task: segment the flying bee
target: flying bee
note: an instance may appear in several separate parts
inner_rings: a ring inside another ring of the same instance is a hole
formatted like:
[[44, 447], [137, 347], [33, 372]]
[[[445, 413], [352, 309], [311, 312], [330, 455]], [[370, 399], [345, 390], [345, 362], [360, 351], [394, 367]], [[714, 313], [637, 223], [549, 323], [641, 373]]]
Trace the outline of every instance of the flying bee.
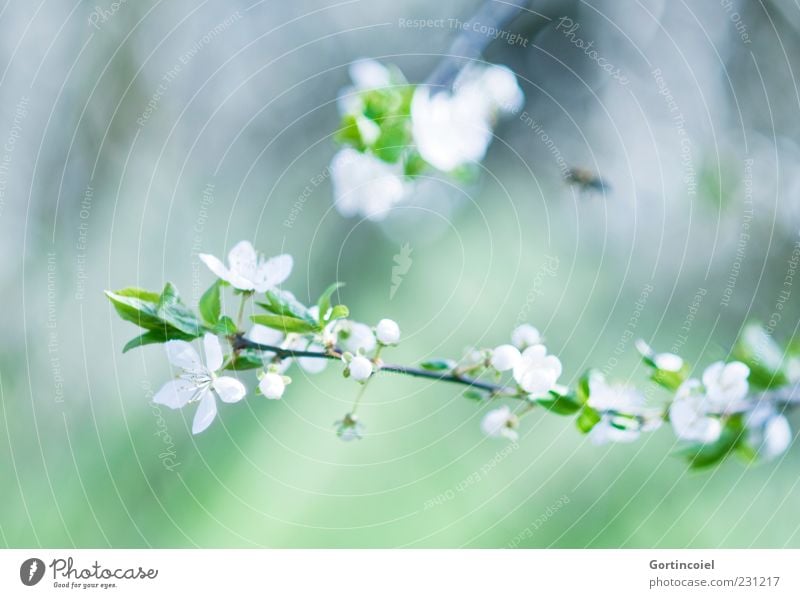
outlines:
[[610, 192], [611, 187], [608, 183], [593, 172], [586, 169], [574, 167], [568, 170], [565, 178], [567, 182], [576, 186], [582, 191], [595, 191], [601, 193]]

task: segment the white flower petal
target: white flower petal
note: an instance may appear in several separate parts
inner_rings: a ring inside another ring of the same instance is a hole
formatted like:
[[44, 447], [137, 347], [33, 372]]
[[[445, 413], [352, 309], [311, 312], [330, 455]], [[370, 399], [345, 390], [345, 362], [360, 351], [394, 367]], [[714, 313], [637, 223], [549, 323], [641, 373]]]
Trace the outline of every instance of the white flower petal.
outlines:
[[263, 325], [258, 324], [254, 324], [250, 329], [246, 335], [247, 340], [260, 344], [272, 346], [279, 346], [282, 342], [285, 336], [281, 332]]
[[763, 452], [765, 458], [770, 459], [780, 455], [788, 449], [792, 439], [792, 432], [788, 421], [786, 417], [782, 415], [776, 415], [769, 420], [764, 430], [764, 443]]
[[255, 282], [257, 292], [264, 292], [284, 282], [289, 276], [293, 267], [293, 258], [287, 253], [271, 258], [258, 266]]
[[360, 59], [355, 61], [350, 65], [349, 70], [350, 77], [357, 89], [362, 91], [389, 86], [391, 83], [391, 75], [389, 70], [377, 61], [370, 59]]
[[238, 243], [229, 251], [228, 258], [228, 263], [230, 271], [252, 281], [256, 272], [258, 257], [254, 247], [249, 241], [243, 240]]
[[171, 364], [188, 372], [199, 372], [205, 370], [199, 355], [192, 345], [186, 341], [178, 340], [170, 340], [165, 343], [165, 349], [168, 359]]
[[245, 397], [246, 393], [246, 388], [238, 379], [231, 377], [219, 377], [214, 380], [213, 387], [222, 401], [228, 403], [236, 403]]
[[153, 402], [162, 405], [175, 409], [180, 408], [187, 404], [199, 390], [197, 386], [188, 380], [182, 379], [178, 379], [165, 383], [153, 398]]
[[203, 338], [204, 349], [206, 360], [206, 367], [211, 372], [216, 372], [222, 367], [223, 361], [223, 356], [220, 343], [216, 335], [207, 332]]
[[213, 393], [207, 392], [201, 400], [199, 404], [193, 420], [192, 431], [193, 434], [198, 434], [205, 430], [213, 421], [217, 413], [216, 401]]
[[221, 260], [214, 256], [209, 254], [198, 254], [200, 259], [209, 269], [214, 274], [219, 278], [230, 283], [230, 273]]

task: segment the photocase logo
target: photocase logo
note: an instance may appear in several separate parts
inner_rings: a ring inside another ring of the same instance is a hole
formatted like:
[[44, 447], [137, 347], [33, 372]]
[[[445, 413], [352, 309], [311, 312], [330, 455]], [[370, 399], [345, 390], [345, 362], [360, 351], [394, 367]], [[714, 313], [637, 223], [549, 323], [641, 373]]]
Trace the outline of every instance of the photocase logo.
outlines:
[[405, 243], [400, 249], [399, 253], [393, 256], [394, 265], [392, 269], [391, 281], [392, 285], [390, 289], [390, 300], [392, 299], [402, 283], [404, 277], [408, 272], [412, 264], [411, 254], [412, 250], [409, 243]]
[[40, 582], [44, 575], [45, 571], [45, 565], [43, 561], [37, 558], [30, 558], [23, 562], [20, 568], [20, 578], [23, 584], [27, 586], [33, 586]]

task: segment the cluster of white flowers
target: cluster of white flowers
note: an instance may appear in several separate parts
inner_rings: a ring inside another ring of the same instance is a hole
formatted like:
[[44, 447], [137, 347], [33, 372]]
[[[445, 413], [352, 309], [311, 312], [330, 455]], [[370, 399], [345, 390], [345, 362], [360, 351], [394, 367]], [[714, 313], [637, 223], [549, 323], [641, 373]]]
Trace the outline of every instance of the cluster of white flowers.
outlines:
[[[364, 384], [380, 365], [379, 354], [381, 348], [398, 344], [401, 336], [399, 325], [391, 319], [381, 319], [373, 329], [365, 324], [345, 319], [330, 321], [320, 332], [288, 333], [260, 324], [254, 324], [243, 338], [258, 345], [274, 347], [278, 350], [310, 352], [318, 355], [279, 358], [275, 351], [261, 350], [264, 368], [258, 372], [258, 391], [267, 399], [280, 400], [291, 380], [285, 373], [295, 361], [307, 374], [321, 373], [327, 365], [326, 352], [340, 351], [345, 362], [345, 375]], [[179, 369], [178, 377], [162, 387], [154, 397], [154, 402], [177, 410], [190, 403], [199, 403], [192, 428], [194, 434], [204, 431], [217, 416], [216, 396], [225, 403], [239, 402], [248, 393], [244, 384], [234, 377], [219, 375], [227, 363], [218, 336], [207, 331], [202, 340], [206, 358], [204, 363], [191, 343], [183, 340], [169, 340], [165, 346], [169, 362]], [[218, 278], [243, 294], [245, 299], [254, 293], [272, 293], [286, 302], [301, 307], [315, 321], [319, 320], [319, 306], [306, 308], [288, 291], [276, 289], [290, 275], [293, 263], [291, 256], [283, 255], [268, 259], [257, 253], [249, 241], [241, 241], [229, 252], [227, 266], [215, 256], [201, 253], [200, 258]], [[343, 420], [345, 429], [340, 434], [344, 439], [359, 438], [363, 428], [353, 413]]]
[[784, 415], [778, 412], [774, 405], [764, 402], [747, 400], [749, 388], [748, 379], [751, 370], [743, 363], [735, 361], [727, 364], [720, 361], [707, 367], [702, 376], [702, 381], [692, 378], [684, 381], [678, 389], [669, 410], [669, 416], [675, 435], [684, 440], [711, 443], [719, 439], [723, 429], [721, 417], [742, 413], [745, 417], [744, 422], [751, 446], [765, 458], [772, 458], [784, 452], [789, 446], [792, 435], [788, 421]]
[[515, 76], [507, 67], [495, 65], [487, 66], [472, 64], [463, 69], [454, 83], [452, 93], [423, 87], [417, 88], [412, 102], [411, 117], [414, 140], [421, 156], [431, 165], [444, 172], [449, 172], [463, 165], [482, 160], [492, 139], [493, 129], [500, 114], [517, 112], [523, 104], [524, 97]]
[[[519, 326], [512, 332], [511, 339], [513, 344], [502, 344], [488, 352], [488, 362], [491, 368], [499, 374], [510, 371], [518, 388], [528, 399], [545, 398], [550, 391], [557, 388], [557, 382], [562, 372], [562, 364], [556, 356], [549, 354], [537, 329], [527, 323]], [[490, 411], [485, 415], [481, 425], [483, 432], [489, 436], [496, 437], [501, 436], [516, 440], [518, 422], [518, 418], [507, 405]]]
[[[397, 70], [393, 71], [373, 60], [358, 60], [351, 65], [350, 74], [353, 84], [340, 92], [338, 106], [348, 126], [354, 129], [356, 147], [344, 147], [332, 159], [330, 168], [336, 208], [345, 216], [361, 215], [374, 220], [384, 219], [391, 208], [408, 197], [415, 187], [408, 162], [427, 164], [444, 173], [449, 173], [463, 166], [482, 160], [492, 139], [493, 131], [500, 114], [518, 111], [525, 99], [514, 74], [505, 66], [473, 64], [463, 69], [454, 83], [452, 91], [434, 90], [421, 85], [414, 88], [406, 83]], [[371, 92], [385, 92], [386, 97], [381, 98], [381, 106], [386, 112], [379, 112], [367, 102]], [[391, 151], [387, 155], [375, 150], [375, 143], [389, 142]], [[410, 97], [410, 106], [404, 104]]]

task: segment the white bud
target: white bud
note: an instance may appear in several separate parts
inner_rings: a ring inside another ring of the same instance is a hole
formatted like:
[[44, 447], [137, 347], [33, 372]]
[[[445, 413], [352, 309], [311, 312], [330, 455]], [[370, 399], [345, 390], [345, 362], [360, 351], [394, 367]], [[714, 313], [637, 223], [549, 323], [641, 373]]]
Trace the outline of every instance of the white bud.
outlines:
[[360, 355], [356, 355], [349, 364], [350, 376], [357, 381], [364, 381], [369, 378], [373, 371], [373, 365], [371, 361], [365, 357]]
[[505, 345], [500, 345], [493, 350], [491, 358], [491, 364], [493, 368], [500, 372], [508, 371], [514, 368], [521, 358], [521, 353], [516, 347], [507, 344]]
[[512, 333], [511, 338], [513, 345], [520, 349], [525, 349], [526, 347], [536, 345], [541, 343], [541, 336], [538, 330], [529, 324], [522, 324], [514, 329]]
[[653, 356], [653, 361], [658, 369], [661, 370], [671, 372], [679, 372], [683, 367], [684, 363], [682, 358], [672, 353], [661, 353]]
[[393, 345], [398, 343], [400, 339], [400, 330], [398, 325], [394, 320], [388, 319], [381, 319], [376, 326], [376, 337], [379, 342], [385, 345]]
[[262, 394], [268, 399], [280, 399], [284, 393], [286, 384], [284, 380], [284, 377], [277, 373], [267, 372], [261, 379], [259, 383], [259, 388]]

